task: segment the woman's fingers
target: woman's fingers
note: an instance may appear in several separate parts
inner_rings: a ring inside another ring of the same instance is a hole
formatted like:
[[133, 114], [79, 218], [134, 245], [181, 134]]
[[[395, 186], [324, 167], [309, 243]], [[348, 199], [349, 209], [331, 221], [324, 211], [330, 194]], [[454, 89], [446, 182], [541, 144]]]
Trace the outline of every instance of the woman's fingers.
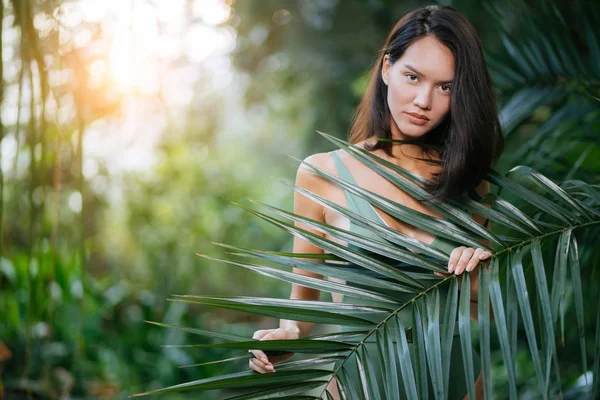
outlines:
[[[267, 356], [263, 351], [256, 349], [248, 351], [256, 357], [250, 359], [249, 365], [251, 369], [261, 373], [274, 372], [275, 370], [273, 365], [270, 361]], [[281, 329], [270, 329], [268, 330], [260, 330], [256, 331], [253, 335], [253, 339], [261, 341], [268, 340], [277, 340], [286, 339], [286, 332]]]
[[481, 248], [477, 248], [467, 266], [466, 271], [470, 272], [472, 271], [476, 268], [480, 261], [482, 261], [488, 259], [492, 254], [488, 251]]
[[[264, 352], [260, 350], [250, 350], [248, 351], [256, 357], [250, 359], [249, 365], [251, 369], [257, 372], [263, 373], [270, 372], [274, 372], [274, 366], [269, 362], [268, 358]], [[256, 332], [254, 336], [257, 336]]]
[[448, 263], [448, 274], [435, 272], [435, 275], [442, 277], [447, 277], [451, 274], [459, 275], [466, 271], [471, 272], [476, 268], [480, 261], [486, 260], [492, 256], [492, 253], [481, 248], [473, 249], [475, 248], [468, 248], [464, 246], [461, 246], [456, 248], [451, 252]]
[[[267, 356], [263, 351], [259, 350], [249, 350], [249, 352], [253, 354], [256, 358], [250, 360], [254, 362], [259, 368], [264, 369], [270, 369], [271, 372], [274, 371], [273, 365], [272, 365]], [[254, 339], [265, 340], [271, 340], [276, 339], [269, 334], [259, 334], [260, 331], [257, 331], [253, 336]]]
[[272, 365], [263, 363], [259, 360], [255, 358], [251, 358], [253, 359], [250, 359], [249, 364], [250, 369], [262, 374], [271, 372], [275, 372], [274, 368]]
[[454, 264], [457, 265], [453, 268], [453, 272], [457, 275], [459, 275], [466, 271], [469, 272], [473, 271], [477, 266], [479, 262], [487, 259], [492, 256], [492, 253], [488, 251], [481, 248], [474, 249], [472, 248], [458, 247], [453, 251], [451, 255], [451, 259], [449, 263], [453, 263], [452, 256], [454, 259], [458, 258], [458, 261]]
[[480, 248], [476, 248], [474, 252], [466, 267], [466, 272], [471, 272], [478, 264], [481, 259], [480, 257], [484, 250]]
[[259, 340], [263, 341], [264, 340], [283, 340], [287, 339], [287, 333], [285, 330], [281, 329], [277, 329], [268, 333], [259, 339]]
[[486, 250], [483, 250], [481, 254], [479, 255], [479, 259], [482, 260], [488, 259], [488, 258], [492, 256], [492, 253]]
[[[262, 361], [263, 364], [270, 364], [267, 354], [260, 350], [249, 350], [249, 352], [253, 354], [258, 360]], [[252, 338], [256, 340], [261, 340], [267, 336], [271, 330], [259, 330], [254, 333]]]
[[453, 273], [462, 254], [463, 250], [467, 249], [466, 248], [465, 246], [461, 246], [454, 249], [451, 253], [449, 260], [448, 267], [448, 271], [449, 273]]
[[262, 339], [262, 338], [268, 334], [271, 330], [259, 330], [255, 331], [252, 338], [258, 340]]
[[266, 371], [266, 370], [257, 366], [253, 361], [253, 359], [250, 359], [249, 362], [249, 368], [254, 371], [262, 374], [267, 372]]
[[249, 352], [253, 354], [257, 360], [259, 360], [264, 364], [271, 364], [267, 356], [263, 351], [259, 350], [249, 350]]
[[273, 365], [269, 363], [265, 363], [260, 360], [256, 358], [251, 358], [249, 364], [250, 368], [260, 373], [274, 372], [275, 371]]
[[462, 253], [454, 270], [454, 273], [457, 275], [462, 274], [466, 268], [468, 263], [472, 257], [475, 251], [473, 248], [467, 248], [462, 251]]
[[[270, 360], [264, 352], [255, 348], [254, 350], [248, 350], [256, 357], [249, 360], [249, 367], [253, 370], [260, 373], [275, 372], [274, 364], [288, 359], [292, 357], [294, 353], [286, 353], [281, 355], [275, 356]], [[260, 330], [256, 331], [253, 336], [253, 339], [261, 341], [270, 340], [277, 340], [298, 339], [298, 331], [277, 328], [279, 329]]]
[[267, 356], [263, 351], [259, 350], [249, 350], [249, 352], [253, 354], [256, 358], [261, 360], [265, 363], [269, 363], [269, 360]]

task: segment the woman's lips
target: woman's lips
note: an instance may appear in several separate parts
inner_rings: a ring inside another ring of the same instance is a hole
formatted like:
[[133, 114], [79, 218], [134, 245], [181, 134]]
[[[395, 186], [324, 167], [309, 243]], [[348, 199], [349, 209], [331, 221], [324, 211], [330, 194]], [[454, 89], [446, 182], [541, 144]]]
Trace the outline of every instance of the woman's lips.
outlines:
[[415, 114], [407, 113], [406, 113], [411, 123], [418, 125], [423, 125], [427, 123], [428, 121], [428, 119], [424, 119], [416, 116]]

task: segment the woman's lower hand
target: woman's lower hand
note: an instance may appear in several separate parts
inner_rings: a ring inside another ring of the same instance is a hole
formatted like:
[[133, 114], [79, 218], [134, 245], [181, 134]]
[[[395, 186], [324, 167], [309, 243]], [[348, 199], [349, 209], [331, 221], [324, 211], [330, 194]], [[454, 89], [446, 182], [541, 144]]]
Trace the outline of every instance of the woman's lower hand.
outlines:
[[440, 273], [434, 273], [439, 276], [448, 276], [451, 274], [459, 275], [466, 271], [471, 272], [476, 268], [480, 261], [484, 261], [492, 256], [492, 253], [481, 248], [472, 248], [461, 246], [454, 249], [451, 253], [448, 264], [448, 274]]
[[[292, 357], [294, 353], [288, 353], [275, 356], [267, 357], [266, 353], [260, 350], [249, 350], [255, 357], [250, 359], [249, 364], [250, 369], [260, 373], [275, 372], [274, 364], [284, 361]], [[278, 329], [259, 330], [254, 333], [253, 338], [261, 341], [266, 340], [293, 340], [299, 338], [299, 330], [290, 328], [276, 328]]]

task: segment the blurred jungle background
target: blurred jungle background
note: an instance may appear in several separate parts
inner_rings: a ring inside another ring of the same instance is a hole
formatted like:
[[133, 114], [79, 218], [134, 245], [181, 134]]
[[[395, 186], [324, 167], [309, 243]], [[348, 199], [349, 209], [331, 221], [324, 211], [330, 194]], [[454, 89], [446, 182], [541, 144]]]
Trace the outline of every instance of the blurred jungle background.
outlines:
[[[314, 130], [318, 129], [345, 138], [352, 113], [366, 86], [366, 74], [392, 25], [407, 11], [430, 2], [401, 0], [5, 0], [1, 3], [0, 136], [0, 398], [61, 399], [124, 398], [134, 393], [247, 368], [247, 363], [230, 363], [178, 368], [230, 356], [226, 350], [197, 351], [160, 346], [190, 342], [184, 333], [147, 324], [147, 320], [251, 336], [255, 329], [275, 327], [277, 321], [166, 302], [168, 294], [252, 295], [288, 297], [290, 287], [252, 273], [199, 259], [194, 253], [221, 254], [213, 241], [260, 249], [291, 249], [291, 239], [285, 233], [258, 220], [231, 203], [254, 199], [291, 210], [292, 192], [269, 177], [294, 178], [296, 164], [287, 154], [297, 158], [332, 149]], [[452, 5], [467, 16], [481, 36], [496, 89], [506, 136], [506, 152], [495, 168], [504, 173], [517, 164], [530, 165], [555, 181], [574, 180], [600, 183], [600, 88], [599, 3], [592, 1], [514, 1], [445, 0], [439, 4]], [[598, 253], [582, 244], [584, 282], [597, 282]], [[521, 394], [534, 389], [532, 366], [527, 359], [516, 357]], [[568, 387], [581, 381], [580, 362], [576, 354], [564, 359], [563, 379]], [[494, 364], [495, 392], [503, 399], [506, 379], [499, 353]], [[565, 340], [577, 343], [576, 333], [567, 329]], [[586, 315], [593, 338], [595, 315]], [[161, 396], [165, 398], [188, 398], [188, 393]]]

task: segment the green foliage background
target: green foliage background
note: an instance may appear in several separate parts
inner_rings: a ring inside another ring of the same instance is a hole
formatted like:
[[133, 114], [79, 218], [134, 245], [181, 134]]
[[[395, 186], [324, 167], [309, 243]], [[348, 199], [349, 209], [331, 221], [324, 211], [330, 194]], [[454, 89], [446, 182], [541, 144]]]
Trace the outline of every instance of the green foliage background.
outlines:
[[[226, 24], [237, 33], [231, 61], [242, 79], [207, 95], [198, 87], [185, 109], [183, 121], [169, 116], [171, 109], [160, 109], [168, 122], [154, 151], [156, 161], [147, 170], [114, 172], [99, 160], [97, 177], [85, 179], [83, 143], [90, 126], [98, 121], [118, 121], [125, 101], [112, 95], [110, 89], [89, 87], [81, 47], [60, 44], [55, 31], [43, 32], [35, 26], [36, 15], [51, 16], [71, 1], [10, 0], [2, 2], [2, 99], [2, 209], [0, 276], [0, 340], [12, 355], [0, 359], [0, 392], [8, 398], [27, 394], [36, 398], [59, 398], [68, 393], [75, 398], [123, 398], [133, 393], [245, 368], [245, 364], [218, 364], [178, 369], [182, 366], [228, 357], [224, 350], [187, 351], [159, 346], [187, 343], [186, 335], [146, 324], [145, 320], [192, 326], [249, 336], [255, 329], [273, 327], [277, 321], [167, 302], [168, 295], [182, 293], [287, 297], [290, 288], [263, 277], [197, 258], [194, 253], [224, 254], [211, 241], [261, 249], [290, 250], [290, 237], [231, 204], [250, 198], [291, 210], [291, 192], [268, 177], [293, 177], [295, 167], [286, 154], [300, 158], [332, 147], [313, 131], [318, 129], [344, 138], [352, 113], [366, 85], [366, 74], [389, 29], [406, 11], [429, 2], [414, 1], [304, 0], [231, 1], [232, 13]], [[517, 164], [530, 165], [555, 181], [570, 179], [599, 184], [600, 64], [598, 37], [599, 7], [593, 2], [485, 2], [463, 0], [446, 2], [465, 14], [480, 34], [494, 80], [506, 130], [506, 152], [495, 168], [504, 173]], [[584, 283], [592, 287], [598, 278], [597, 230], [579, 238]], [[531, 363], [518, 357], [519, 388], [525, 395], [533, 388]], [[563, 379], [571, 387], [581, 375], [578, 357], [565, 354]], [[59, 104], [71, 96], [74, 112], [65, 119], [48, 110], [50, 96]], [[6, 122], [4, 108], [15, 94], [21, 98], [17, 123]], [[498, 353], [494, 376], [498, 398], [505, 396], [506, 378]], [[68, 84], [56, 84], [49, 76], [63, 68], [81, 72]], [[69, 205], [74, 193], [81, 197], [81, 212]], [[589, 336], [594, 337], [595, 316], [587, 316]], [[566, 330], [565, 342], [577, 342], [576, 330]], [[18, 144], [9, 155], [8, 140]]]

